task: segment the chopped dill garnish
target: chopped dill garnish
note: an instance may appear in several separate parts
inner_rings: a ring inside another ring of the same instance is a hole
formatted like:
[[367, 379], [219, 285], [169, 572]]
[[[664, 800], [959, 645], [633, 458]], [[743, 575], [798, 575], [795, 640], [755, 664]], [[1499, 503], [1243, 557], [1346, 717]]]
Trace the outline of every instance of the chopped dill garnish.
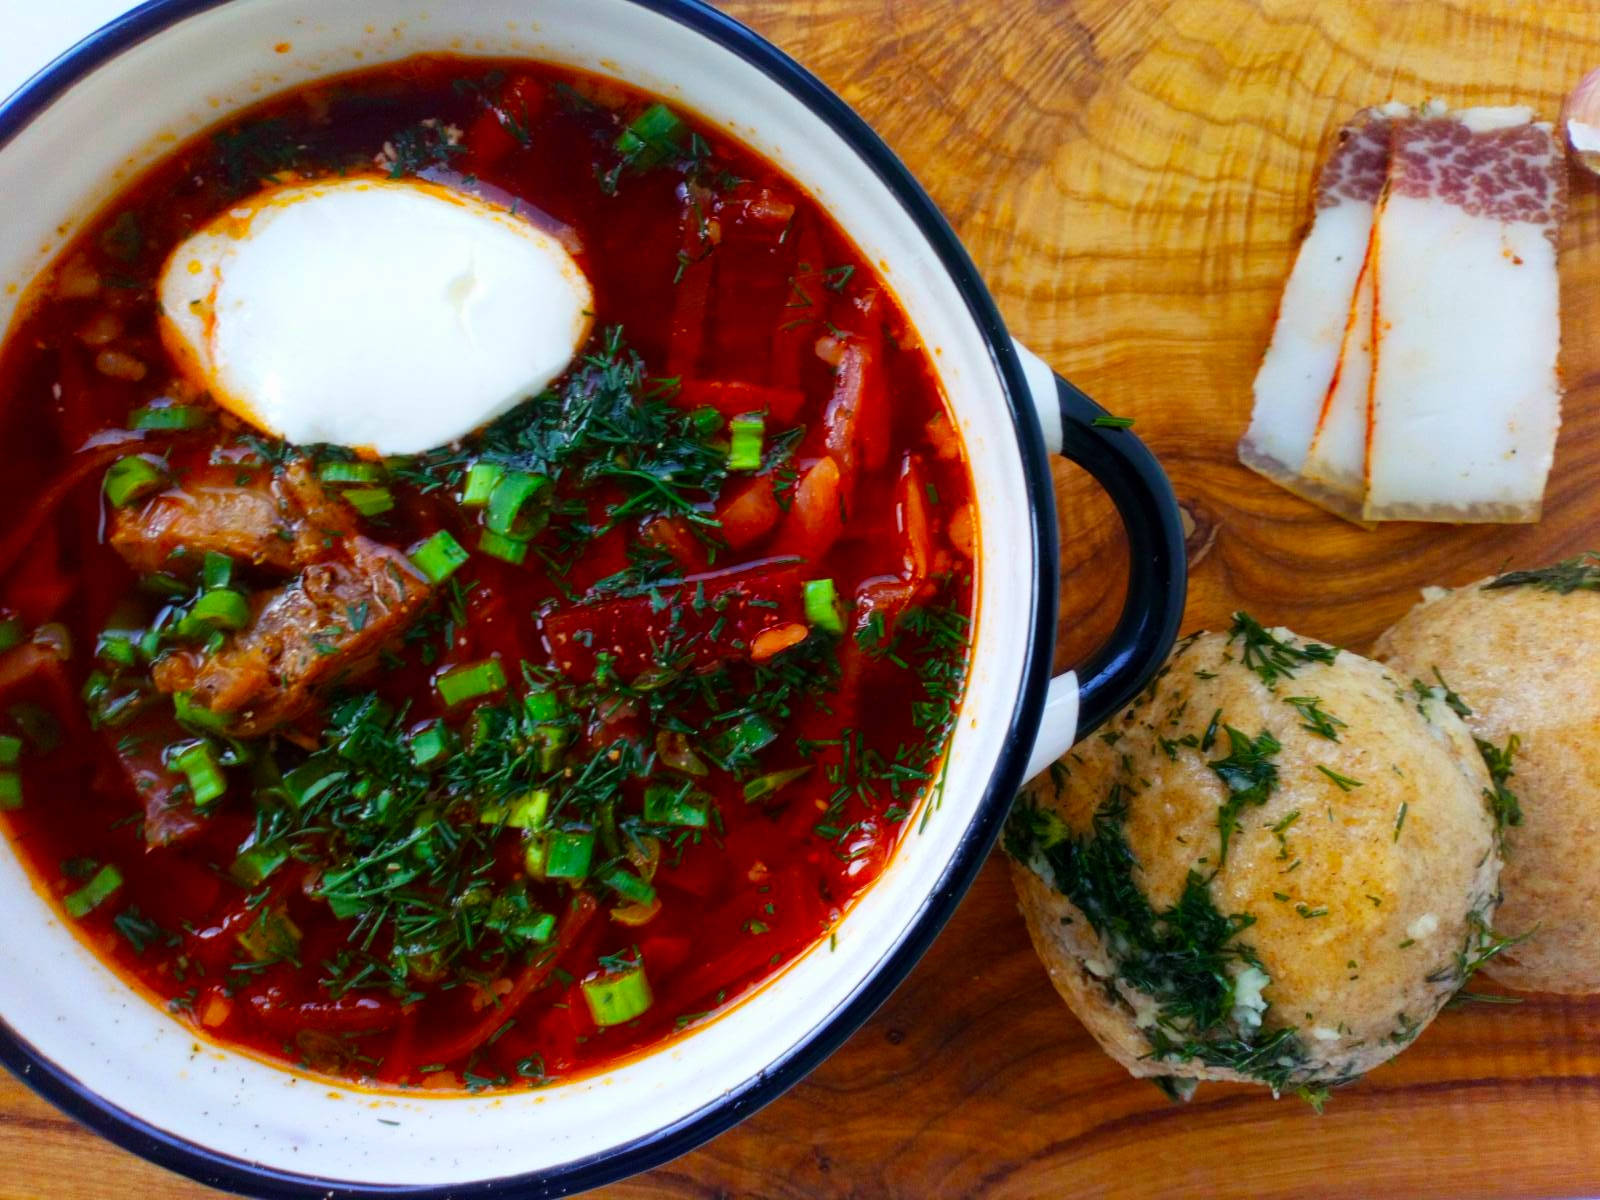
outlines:
[[399, 179], [408, 175], [416, 175], [431, 168], [448, 166], [454, 158], [465, 152], [466, 148], [460, 141], [460, 131], [433, 117], [396, 131], [385, 143], [378, 159], [379, 165], [386, 167], [390, 179]]
[[1492, 928], [1480, 912], [1474, 911], [1468, 914], [1468, 929], [1460, 949], [1455, 952], [1451, 965], [1427, 976], [1428, 983], [1451, 981], [1459, 988], [1465, 986], [1483, 967], [1500, 954], [1527, 940], [1536, 930], [1513, 936], [1502, 935]]
[[672, 402], [678, 382], [647, 378], [642, 359], [624, 344], [620, 328], [611, 327], [559, 385], [522, 404], [463, 445], [428, 453], [391, 469], [396, 476], [426, 490], [458, 486], [470, 462], [487, 462], [550, 479], [552, 495], [565, 495], [598, 486], [618, 489], [623, 496], [606, 510], [606, 523], [595, 527], [578, 511], [556, 504], [549, 511], [550, 532], [542, 539], [574, 553], [623, 521], [656, 515], [677, 516], [692, 526], [715, 528], [717, 519], [706, 510], [719, 493], [727, 471], [727, 451], [714, 441], [719, 430], [705, 430]]
[[1432, 670], [1438, 683], [1437, 689], [1426, 689], [1426, 685], [1421, 685], [1413, 680], [1413, 687], [1420, 691], [1429, 690], [1440, 697], [1447, 706], [1460, 717], [1465, 719], [1473, 715], [1473, 711], [1456, 691], [1448, 684], [1437, 666]]
[[1237, 640], [1242, 642], [1243, 663], [1261, 678], [1264, 684], [1274, 689], [1278, 680], [1293, 677], [1299, 667], [1309, 663], [1332, 664], [1338, 653], [1337, 648], [1309, 642], [1301, 646], [1279, 639], [1248, 614], [1241, 611], [1234, 614], [1228, 640], [1230, 645]]
[[1506, 828], [1521, 825], [1523, 817], [1518, 796], [1507, 787], [1507, 782], [1514, 773], [1513, 761], [1520, 747], [1520, 737], [1512, 733], [1503, 750], [1481, 738], [1474, 739], [1491, 777], [1492, 787], [1484, 790], [1483, 794], [1495, 822], [1497, 839], [1503, 837]]
[[1277, 857], [1278, 861], [1287, 861], [1289, 857], [1286, 834], [1300, 816], [1300, 812], [1297, 808], [1286, 815], [1279, 821], [1268, 828], [1277, 840], [1280, 848]]
[[293, 166], [303, 149], [291, 136], [288, 121], [274, 117], [247, 123], [213, 135], [212, 141], [220, 157], [220, 162], [230, 189], [242, 190]]
[[1233, 726], [1224, 726], [1231, 752], [1226, 757], [1208, 762], [1207, 766], [1222, 780], [1229, 794], [1218, 810], [1218, 826], [1220, 838], [1218, 869], [1226, 862], [1231, 836], [1239, 829], [1238, 817], [1245, 807], [1259, 807], [1265, 804], [1278, 782], [1278, 769], [1271, 759], [1282, 748], [1271, 732], [1263, 731], [1254, 740]]
[[1320, 708], [1320, 698], [1314, 696], [1286, 697], [1284, 702], [1295, 708], [1303, 719], [1302, 727], [1328, 740], [1336, 742], [1340, 740], [1338, 729], [1346, 727], [1346, 722]]
[[1348, 792], [1355, 788], [1364, 786], [1363, 782], [1340, 774], [1321, 764], [1317, 764], [1316, 769], [1334, 783], [1342, 791]]
[[1563, 595], [1581, 590], [1600, 591], [1600, 553], [1588, 551], [1543, 568], [1503, 573], [1482, 586], [1484, 591], [1526, 586]]
[[1237, 937], [1256, 920], [1248, 914], [1223, 915], [1215, 906], [1207, 879], [1191, 870], [1176, 905], [1158, 913], [1134, 880], [1135, 860], [1122, 832], [1128, 804], [1122, 783], [1116, 783], [1094, 816], [1091, 833], [1075, 835], [1056, 814], [1023, 797], [1008, 819], [1004, 840], [1005, 851], [1056, 888], [1082, 912], [1105, 946], [1116, 948], [1116, 978], [1106, 986], [1125, 985], [1151, 997], [1158, 1005], [1155, 1023], [1144, 1031], [1154, 1059], [1182, 1062], [1196, 1061], [1241, 1072], [1280, 1090], [1304, 1073], [1308, 1055], [1292, 1027], [1269, 1032], [1239, 1028], [1234, 1016], [1237, 974], [1247, 969], [1263, 970], [1254, 952]]

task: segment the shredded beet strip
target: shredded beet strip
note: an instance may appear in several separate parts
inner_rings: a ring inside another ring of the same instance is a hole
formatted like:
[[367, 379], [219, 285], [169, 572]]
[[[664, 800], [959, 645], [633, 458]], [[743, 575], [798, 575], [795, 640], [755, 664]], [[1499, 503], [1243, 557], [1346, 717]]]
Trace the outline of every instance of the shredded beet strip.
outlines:
[[574, 898], [568, 914], [553, 944], [522, 971], [510, 991], [499, 1005], [493, 1007], [479, 1023], [464, 1033], [435, 1046], [424, 1054], [417, 1054], [417, 1061], [451, 1063], [465, 1058], [484, 1045], [505, 1023], [513, 1018], [520, 1007], [537, 988], [542, 985], [598, 911], [597, 902], [588, 892], [580, 892]]

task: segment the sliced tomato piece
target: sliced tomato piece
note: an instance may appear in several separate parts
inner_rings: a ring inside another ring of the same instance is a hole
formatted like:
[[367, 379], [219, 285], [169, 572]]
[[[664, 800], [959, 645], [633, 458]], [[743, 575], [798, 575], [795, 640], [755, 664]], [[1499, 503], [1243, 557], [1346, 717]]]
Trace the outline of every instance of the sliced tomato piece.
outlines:
[[813, 562], [820, 561], [842, 534], [844, 519], [843, 473], [839, 462], [830, 455], [820, 459], [802, 475], [795, 487], [789, 510], [782, 522], [774, 543], [774, 553], [796, 555]]
[[517, 74], [506, 83], [497, 99], [475, 117], [462, 141], [466, 149], [462, 164], [466, 173], [481, 175], [491, 170], [517, 149], [530, 144], [530, 131], [534, 121], [543, 109], [547, 96], [544, 86], [532, 76]]
[[795, 217], [797, 207], [792, 196], [746, 181], [723, 195], [717, 203], [716, 211], [719, 218], [732, 225], [766, 237], [775, 237], [783, 232]]
[[891, 418], [885, 368], [881, 307], [875, 294], [865, 302], [865, 310], [858, 310], [859, 329], [846, 337], [835, 375], [833, 394], [825, 414], [826, 444], [830, 453], [839, 460], [848, 482], [857, 468], [876, 472], [887, 463], [890, 450]]
[[705, 546], [695, 535], [688, 522], [683, 517], [657, 517], [644, 526], [640, 539], [669, 555], [681, 570], [688, 573], [704, 572], [708, 566]]
[[770, 477], [759, 476], [726, 492], [716, 508], [723, 538], [735, 550], [743, 550], [757, 543], [776, 528], [783, 515]]
[[804, 620], [800, 570], [793, 564], [775, 565], [764, 564], [689, 577], [680, 583], [657, 589], [655, 594], [622, 598], [565, 609], [543, 617], [542, 633], [557, 667], [575, 681], [592, 679], [601, 653], [611, 654], [615, 669], [627, 680], [663, 665], [662, 659], [698, 670], [732, 659], [748, 657], [751, 644], [765, 630]]
[[903, 573], [908, 582], [919, 586], [934, 574], [936, 549], [929, 511], [930, 499], [927, 489], [927, 474], [917, 455], [908, 453], [903, 462], [896, 489], [896, 517], [903, 548]]

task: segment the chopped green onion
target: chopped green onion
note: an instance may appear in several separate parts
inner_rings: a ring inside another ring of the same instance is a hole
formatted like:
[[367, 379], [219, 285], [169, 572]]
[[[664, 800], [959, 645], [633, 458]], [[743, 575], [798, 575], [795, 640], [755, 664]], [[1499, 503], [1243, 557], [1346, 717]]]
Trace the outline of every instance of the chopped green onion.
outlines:
[[455, 573], [469, 558], [468, 553], [447, 530], [439, 530], [410, 551], [410, 560], [428, 580], [435, 584], [441, 583]]
[[20, 774], [13, 770], [0, 771], [0, 811], [13, 811], [22, 807], [23, 803], [22, 787]]
[[247, 597], [238, 591], [226, 588], [218, 588], [203, 593], [194, 603], [185, 621], [191, 628], [200, 627], [206, 630], [237, 630], [245, 627], [250, 621], [250, 606]]
[[433, 722], [414, 733], [411, 740], [411, 753], [414, 766], [427, 767], [432, 765], [449, 754], [451, 738], [448, 730], [439, 722]]
[[138, 647], [130, 634], [105, 631], [100, 634], [96, 646], [97, 657], [114, 666], [132, 668], [138, 664]]
[[321, 464], [318, 471], [319, 480], [326, 484], [379, 484], [384, 478], [384, 468], [378, 463], [362, 461], [329, 461]]
[[688, 785], [652, 784], [646, 788], [643, 805], [644, 820], [652, 823], [697, 828], [707, 827], [709, 816], [709, 797]]
[[265, 908], [249, 926], [235, 936], [237, 944], [256, 962], [267, 962], [293, 957], [298, 950], [302, 939], [301, 931], [285, 913], [276, 909]]
[[502, 480], [506, 473], [505, 467], [497, 463], [479, 460], [471, 465], [466, 475], [461, 501], [462, 506], [473, 507], [480, 507], [487, 504], [494, 489]]
[[772, 743], [779, 736], [771, 724], [759, 713], [750, 713], [741, 722], [720, 735], [717, 740], [718, 757], [729, 758], [741, 753], [752, 754]]
[[548, 941], [554, 931], [555, 919], [553, 915], [537, 911], [531, 904], [523, 891], [512, 891], [494, 899], [485, 921], [486, 926], [508, 936], [541, 944]]
[[747, 413], [733, 417], [729, 424], [731, 439], [728, 455], [728, 469], [733, 470], [758, 470], [762, 462], [764, 435], [764, 416], [759, 413]]
[[65, 896], [62, 903], [67, 914], [76, 919], [81, 919], [115, 893], [123, 885], [123, 877], [116, 867], [108, 864], [98, 870], [83, 887]]
[[685, 127], [680, 118], [664, 104], [657, 103], [652, 105], [631, 122], [615, 141], [615, 147], [627, 160], [644, 165], [651, 165], [680, 152], [680, 142]]
[[591, 832], [552, 831], [544, 836], [546, 855], [544, 867], [544, 877], [551, 879], [580, 880], [588, 875], [595, 844], [595, 835]]
[[0, 766], [11, 767], [16, 765], [24, 748], [22, 739], [12, 735], [0, 735]]
[[209, 423], [210, 413], [206, 410], [198, 407], [176, 404], [163, 405], [151, 405], [135, 410], [130, 419], [129, 426], [133, 430], [156, 431], [181, 431], [197, 429]]
[[508, 472], [495, 486], [489, 498], [485, 515], [485, 524], [489, 531], [505, 536], [524, 540], [532, 537], [541, 530], [548, 519], [548, 509], [542, 506], [529, 510], [529, 503], [550, 488], [551, 482], [547, 476], [523, 472]]
[[365, 517], [375, 517], [392, 510], [395, 506], [394, 496], [386, 486], [349, 488], [342, 493], [344, 500]]
[[747, 803], [753, 803], [764, 799], [809, 773], [812, 768], [806, 766], [766, 773], [744, 784], [743, 794]]
[[510, 827], [530, 830], [538, 828], [545, 824], [548, 814], [551, 795], [547, 790], [538, 789], [528, 793], [512, 804], [505, 823]]
[[471, 727], [467, 734], [467, 744], [470, 749], [476, 750], [506, 732], [504, 728], [496, 718], [500, 715], [497, 710], [486, 707], [480, 707], [473, 714]]
[[562, 756], [572, 739], [572, 731], [565, 725], [546, 724], [536, 727], [531, 736], [532, 741], [538, 750], [538, 759], [540, 770], [548, 773], [558, 766]]
[[356, 897], [349, 897], [342, 894], [323, 895], [331, 912], [337, 919], [346, 920], [355, 918], [367, 910], [369, 902], [362, 898]]
[[213, 551], [207, 551], [204, 556], [202, 570], [202, 584], [205, 589], [225, 588], [231, 586], [234, 564], [232, 558], [225, 554]]
[[231, 715], [218, 713], [195, 703], [191, 692], [178, 692], [173, 695], [175, 715], [181, 723], [210, 732], [223, 732], [231, 725]]
[[619, 863], [606, 868], [598, 877], [599, 881], [630, 902], [642, 904], [649, 904], [657, 898], [655, 889], [626, 866]]
[[478, 548], [481, 552], [515, 565], [522, 565], [527, 557], [529, 547], [527, 541], [502, 535], [486, 529], [481, 535]]
[[546, 869], [548, 850], [548, 840], [542, 836], [536, 836], [528, 842], [524, 856], [524, 866], [527, 873], [531, 878], [541, 879], [546, 877]]
[[281, 841], [253, 846], [239, 854], [230, 868], [231, 877], [243, 886], [251, 888], [257, 887], [287, 861], [289, 856], [287, 847]]
[[558, 694], [552, 691], [541, 690], [528, 693], [524, 699], [524, 709], [527, 716], [533, 723], [540, 724], [559, 720], [567, 711]]
[[548, 942], [554, 933], [556, 920], [553, 914], [542, 913], [507, 927], [505, 932], [529, 941], [540, 944]]
[[189, 743], [181, 749], [169, 748], [169, 765], [186, 776], [189, 783], [195, 805], [201, 808], [222, 797], [227, 791], [227, 783], [210, 742]]
[[503, 691], [507, 685], [507, 679], [499, 661], [491, 658], [453, 668], [437, 678], [436, 684], [439, 694], [447, 706], [454, 706], [479, 697]]
[[709, 406], [701, 406], [693, 410], [689, 415], [690, 421], [701, 440], [708, 440], [720, 433], [724, 425], [724, 418], [716, 408]]
[[170, 573], [159, 572], [141, 578], [138, 586], [143, 590], [159, 596], [170, 597], [185, 597], [191, 592], [190, 586]]
[[842, 635], [844, 631], [843, 614], [834, 581], [830, 578], [806, 581], [803, 586], [803, 596], [806, 619], [815, 627], [831, 634]]
[[300, 808], [345, 777], [346, 769], [336, 758], [318, 756], [312, 758], [282, 775], [283, 790], [296, 808]]
[[90, 711], [91, 724], [98, 727], [122, 725], [141, 708], [149, 694], [138, 687], [120, 693], [115, 690], [112, 680], [103, 672], [97, 670], [91, 672], [86, 679], [81, 694]]
[[546, 790], [534, 790], [507, 805], [490, 806], [482, 810], [479, 818], [481, 822], [489, 824], [503, 824], [509, 828], [532, 830], [539, 828], [545, 823], [548, 814], [550, 795]]
[[145, 458], [134, 455], [119, 459], [107, 470], [103, 485], [105, 495], [114, 507], [124, 507], [165, 486], [166, 479], [162, 471]]
[[153, 659], [160, 653], [163, 638], [162, 631], [159, 627], [146, 630], [138, 639], [137, 647], [141, 655], [148, 659]]
[[13, 617], [0, 620], [0, 652], [13, 648], [24, 640], [25, 631], [22, 622], [18, 619]]
[[643, 966], [639, 965], [622, 972], [584, 981], [581, 986], [587, 1004], [595, 1024], [600, 1027], [615, 1026], [635, 1019], [650, 1009], [653, 1003], [653, 996]]

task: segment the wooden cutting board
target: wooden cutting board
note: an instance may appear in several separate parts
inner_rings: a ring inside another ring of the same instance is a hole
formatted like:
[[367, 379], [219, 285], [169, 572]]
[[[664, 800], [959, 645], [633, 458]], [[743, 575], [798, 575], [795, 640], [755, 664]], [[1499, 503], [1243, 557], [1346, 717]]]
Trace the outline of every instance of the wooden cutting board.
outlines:
[[[1510, 563], [1534, 564], [1600, 545], [1600, 193], [1588, 177], [1575, 179], [1563, 246], [1565, 423], [1541, 525], [1482, 529], [1397, 525], [1362, 533], [1277, 490], [1235, 464], [1233, 447], [1248, 418], [1250, 383], [1307, 210], [1311, 176], [1326, 138], [1355, 107], [1387, 99], [1531, 104], [1549, 118], [1584, 69], [1600, 64], [1600, 12], [1512, 2], [1354, 4], [1330, 0], [732, 0], [725, 6], [792, 53], [858, 107], [920, 176], [962, 234], [1017, 334], [1115, 412], [1129, 414], [1167, 467], [1196, 528], [1188, 628], [1218, 627], [1235, 608], [1359, 650], [1411, 604], [1420, 585], [1465, 583]], [[613, 1191], [617, 1197], [778, 1196], [1522, 1196], [1600, 1192], [1600, 1001], [1530, 996], [1517, 1006], [1476, 1006], [1443, 1014], [1401, 1057], [1335, 1097], [1324, 1116], [1253, 1088], [1206, 1085], [1190, 1105], [1176, 1106], [1108, 1061], [1058, 1001], [1031, 952], [1000, 860], [994, 859], [928, 958], [871, 1023], [799, 1088], [703, 1150]], [[0, 1080], [0, 1197], [213, 1196], [109, 1147], [5, 1078]], [[1064, 463], [1058, 476], [1065, 533], [1062, 665], [1070, 664], [1110, 623], [1120, 542], [1094, 489]]]

